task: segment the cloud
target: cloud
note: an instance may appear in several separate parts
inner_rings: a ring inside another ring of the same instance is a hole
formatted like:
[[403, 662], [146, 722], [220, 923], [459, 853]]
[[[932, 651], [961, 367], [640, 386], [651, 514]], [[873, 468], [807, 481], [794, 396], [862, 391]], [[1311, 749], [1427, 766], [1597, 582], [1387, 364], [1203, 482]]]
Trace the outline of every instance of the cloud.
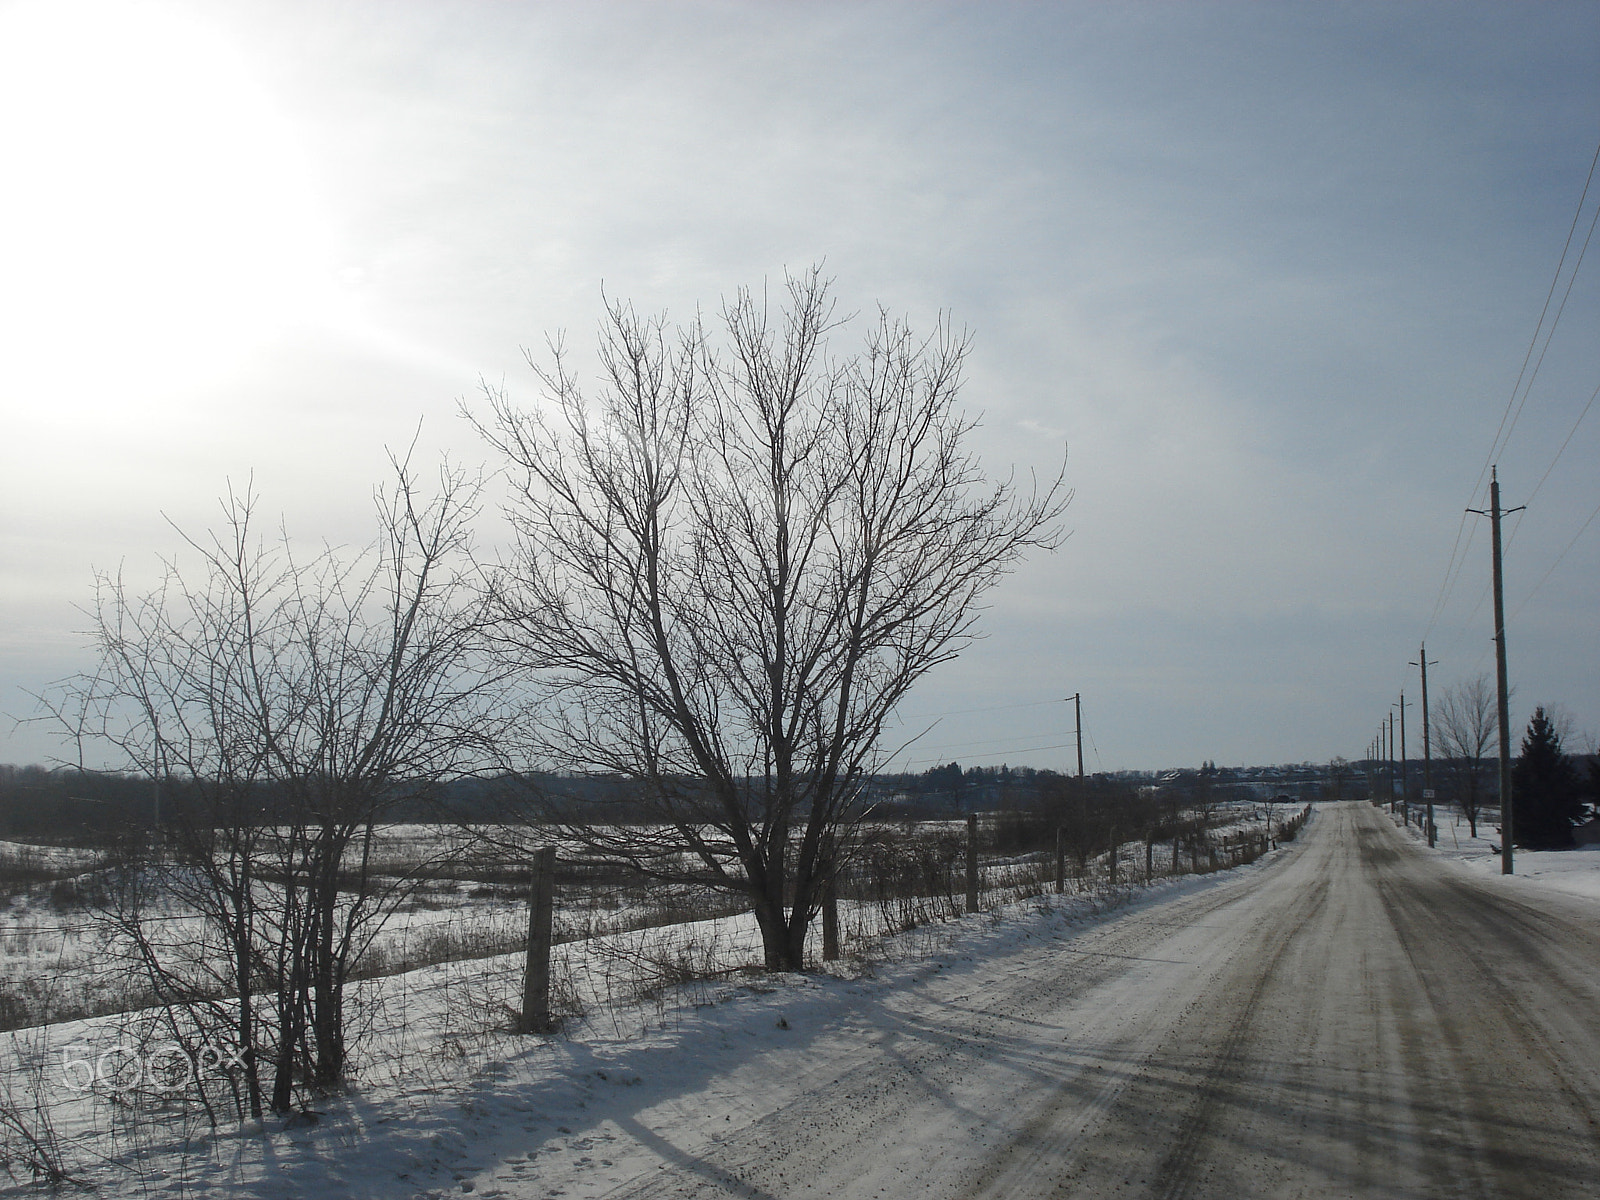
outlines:
[[[225, 477], [249, 470], [304, 533], [358, 529], [383, 453], [425, 415], [429, 442], [469, 457], [483, 453], [452, 414], [480, 375], [532, 392], [520, 349], [563, 327], [585, 349], [606, 292], [685, 319], [733, 289], [824, 258], [847, 308], [887, 305], [925, 328], [943, 311], [975, 335], [965, 399], [985, 417], [976, 444], [990, 470], [1053, 471], [1067, 443], [1073, 536], [1059, 554], [1030, 563], [994, 598], [984, 644], [928, 686], [953, 710], [1077, 689], [1092, 694], [1109, 766], [1357, 753], [1399, 682], [1437, 595], [1459, 517], [1528, 343], [1593, 145], [1593, 67], [1600, 22], [1592, 5], [1407, 7], [1182, 5], [230, 4], [117, 8], [129, 53], [107, 65], [128, 114], [147, 114], [125, 143], [150, 150], [150, 188], [95, 189], [106, 164], [71, 157], [91, 99], [20, 135], [64, 166], [24, 197], [34, 215], [73, 214], [28, 261], [46, 303], [12, 290], [6, 302], [29, 342], [0, 363], [8, 436], [0, 453], [0, 554], [17, 564], [0, 619], [35, 676], [61, 660], [89, 562], [144, 561], [171, 544], [159, 513], [203, 521]], [[1508, 457], [1505, 478], [1531, 488], [1593, 386], [1597, 361], [1580, 336], [1600, 311], [1590, 273], [1582, 277]], [[1537, 578], [1592, 508], [1592, 430], [1584, 429], [1530, 514], [1517, 569]], [[1517, 652], [1533, 692], [1600, 713], [1594, 674], [1536, 602]], [[1570, 595], [1592, 594], [1596, 568], [1579, 546], [1540, 597], [1564, 615]], [[1445, 623], [1473, 654], [1482, 647], [1470, 602], [1451, 599]], [[79, 303], [55, 273], [58, 260], [110, 284]], [[113, 55], [114, 39], [82, 43], [88, 57]]]

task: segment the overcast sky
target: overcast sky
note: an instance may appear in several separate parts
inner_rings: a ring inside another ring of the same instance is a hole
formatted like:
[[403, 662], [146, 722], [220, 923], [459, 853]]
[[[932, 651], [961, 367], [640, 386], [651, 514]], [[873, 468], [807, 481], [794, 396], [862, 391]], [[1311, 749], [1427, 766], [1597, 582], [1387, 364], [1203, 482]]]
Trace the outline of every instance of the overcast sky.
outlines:
[[[423, 421], [423, 449], [477, 462], [487, 453], [456, 412], [484, 377], [533, 402], [522, 351], [561, 327], [587, 351], [606, 293], [686, 318], [734, 290], [822, 260], [846, 309], [887, 305], [925, 328], [945, 309], [975, 337], [964, 402], [984, 418], [976, 444], [991, 472], [1052, 468], [1068, 444], [1071, 538], [994, 592], [981, 642], [910, 697], [907, 728], [930, 730], [896, 765], [988, 762], [1070, 767], [1071, 693], [1082, 691], [1089, 770], [1359, 758], [1403, 687], [1415, 699], [1417, 645], [1426, 636], [1433, 691], [1492, 668], [1487, 528], [1463, 509], [1486, 506], [1486, 463], [1497, 460], [1508, 506], [1508, 639], [1517, 726], [1538, 702], [1566, 709], [1580, 738], [1600, 728], [1600, 411], [1581, 420], [1600, 380], [1600, 244], [1571, 278], [1600, 193], [1578, 205], [1600, 136], [1600, 4], [952, 4], [72, 3], [0, 3], [0, 714], [25, 718], [44, 683], [91, 665], [82, 616], [97, 566], [149, 581], [159, 556], [215, 520], [218, 493], [252, 475], [265, 508], [306, 539], [363, 541], [386, 456]], [[1508, 439], [1500, 431], [1576, 217], [1579, 222], [1543, 326], [1564, 306]], [[46, 761], [64, 751], [38, 728], [0, 720], [0, 762]]]

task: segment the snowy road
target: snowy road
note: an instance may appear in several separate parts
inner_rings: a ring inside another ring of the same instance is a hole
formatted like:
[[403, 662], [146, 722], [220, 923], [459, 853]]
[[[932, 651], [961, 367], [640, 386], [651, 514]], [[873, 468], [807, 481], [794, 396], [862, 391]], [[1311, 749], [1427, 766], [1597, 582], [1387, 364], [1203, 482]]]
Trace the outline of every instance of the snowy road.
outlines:
[[1290, 852], [1214, 887], [1143, 906], [1085, 931], [1003, 944], [998, 952], [922, 973], [916, 985], [817, 1008], [816, 1027], [787, 1048], [758, 1049], [735, 1074], [707, 1074], [697, 1093], [607, 1116], [610, 1172], [568, 1174], [546, 1158], [543, 1179], [479, 1178], [481, 1192], [506, 1195], [821, 1197], [1275, 1196], [1595, 1197], [1600, 1186], [1600, 911], [1593, 903], [1474, 876], [1421, 852], [1374, 808], [1351, 804], [1324, 808]]

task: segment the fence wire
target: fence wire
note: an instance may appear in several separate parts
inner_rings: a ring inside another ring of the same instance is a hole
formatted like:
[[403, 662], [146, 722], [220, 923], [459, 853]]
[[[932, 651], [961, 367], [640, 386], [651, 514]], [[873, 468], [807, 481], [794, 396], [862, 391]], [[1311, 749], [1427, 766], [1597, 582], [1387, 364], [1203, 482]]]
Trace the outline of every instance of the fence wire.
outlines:
[[[0, 954], [9, 958], [0, 1007], [11, 1031], [0, 1033], [0, 1167], [15, 1179], [60, 1184], [120, 1172], [143, 1177], [153, 1163], [198, 1165], [215, 1130], [237, 1125], [244, 1108], [233, 1050], [212, 1040], [226, 1027], [232, 999], [216, 994], [191, 1007], [150, 1003], [132, 958], [118, 951], [116, 921], [76, 920], [31, 932], [0, 928]], [[352, 969], [345, 1007], [351, 1085], [421, 1104], [516, 1055], [530, 1043], [516, 1034], [525, 964], [527, 909], [511, 898], [462, 896], [445, 889], [424, 894], [395, 912]], [[551, 970], [553, 1016], [569, 1033], [590, 1025], [615, 1037], [638, 1036], [744, 974], [758, 974], [763, 956], [753, 915], [722, 899], [670, 889], [567, 889], [560, 895]], [[1045, 849], [983, 856], [977, 882], [981, 909], [990, 910], [1056, 892], [1098, 898], [1167, 876], [1225, 869], [1255, 860], [1274, 845], [1274, 835], [1254, 825], [1123, 844], [1077, 859]], [[896, 935], [943, 926], [966, 913], [965, 843], [949, 839], [889, 839], [867, 846], [837, 881], [842, 955], [860, 961], [891, 953]], [[193, 913], [154, 913], [149, 922], [177, 934], [203, 924]], [[1277, 839], [1292, 839], [1310, 814], [1310, 805], [1289, 820], [1272, 824]], [[822, 969], [820, 929], [810, 940], [809, 969]], [[108, 1007], [95, 1016], [87, 996]]]

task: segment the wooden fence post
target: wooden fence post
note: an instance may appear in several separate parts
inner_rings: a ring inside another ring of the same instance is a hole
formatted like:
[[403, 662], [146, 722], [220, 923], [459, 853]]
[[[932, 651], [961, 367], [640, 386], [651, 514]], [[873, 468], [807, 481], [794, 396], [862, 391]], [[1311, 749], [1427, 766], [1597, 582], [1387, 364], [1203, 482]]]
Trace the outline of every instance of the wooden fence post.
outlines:
[[1056, 829], [1055, 891], [1058, 895], [1064, 893], [1065, 877], [1065, 838], [1064, 829], [1058, 825]]
[[554, 886], [556, 851], [552, 845], [537, 850], [533, 857], [533, 874], [529, 898], [529, 921], [522, 1009], [519, 1032], [526, 1034], [548, 1032], [551, 1027], [549, 1004], [551, 951], [552, 947]]
[[978, 861], [977, 838], [977, 814], [969, 814], [967, 818], [967, 857], [966, 904], [968, 913], [978, 912]]

